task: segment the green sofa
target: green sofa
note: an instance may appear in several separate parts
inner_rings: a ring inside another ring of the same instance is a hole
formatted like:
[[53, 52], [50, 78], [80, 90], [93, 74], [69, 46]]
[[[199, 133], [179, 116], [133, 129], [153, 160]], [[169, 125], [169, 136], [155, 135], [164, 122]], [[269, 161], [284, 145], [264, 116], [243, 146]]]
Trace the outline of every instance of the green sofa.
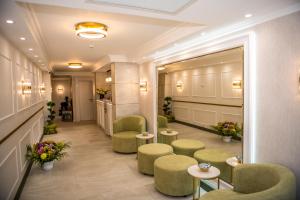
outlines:
[[287, 168], [279, 165], [271, 164], [244, 164], [238, 166], [234, 168], [233, 183], [234, 187], [233, 190], [217, 190], [207, 193], [201, 197], [201, 200], [296, 200], [296, 180], [294, 174]]
[[158, 143], [162, 143], [162, 137], [160, 133], [160, 131], [164, 131], [168, 129], [168, 119], [165, 117], [161, 115], [158, 115], [157, 120], [157, 139]]
[[113, 126], [113, 130], [112, 143], [113, 149], [115, 152], [124, 153], [134, 153], [137, 151], [136, 136], [136, 135], [146, 131], [146, 121], [144, 117], [137, 115], [131, 115], [129, 116], [123, 117], [114, 121]]

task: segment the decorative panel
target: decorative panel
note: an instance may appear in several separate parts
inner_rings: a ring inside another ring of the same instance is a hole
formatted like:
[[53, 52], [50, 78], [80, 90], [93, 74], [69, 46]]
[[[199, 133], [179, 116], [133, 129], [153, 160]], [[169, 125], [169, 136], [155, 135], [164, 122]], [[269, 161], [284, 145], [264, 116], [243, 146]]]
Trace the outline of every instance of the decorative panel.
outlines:
[[0, 116], [0, 121], [3, 119], [8, 117], [12, 115], [14, 111], [13, 91], [13, 87], [12, 68], [12, 61], [7, 58], [1, 55], [0, 56], [0, 81], [1, 79], [0, 89], [1, 93], [0, 98], [0, 111], [1, 109]]
[[20, 156], [21, 170], [22, 172], [25, 168], [27, 163], [27, 161], [25, 157], [27, 148], [26, 147], [26, 146], [31, 144], [31, 133], [30, 135], [31, 131], [29, 129], [23, 136], [20, 140], [19, 143]]
[[1, 182], [0, 187], [0, 198], [1, 200], [10, 199], [12, 192], [16, 186], [16, 183], [17, 185], [19, 175], [18, 168], [17, 154], [16, 147], [14, 147], [7, 155], [4, 159], [0, 161], [0, 178]]
[[202, 125], [212, 125], [216, 124], [217, 120], [217, 112], [215, 111], [205, 110], [197, 109], [193, 109], [192, 112], [192, 120], [195, 124]]
[[32, 142], [35, 143], [39, 141], [40, 130], [39, 123], [37, 120], [33, 125], [32, 128]]
[[234, 75], [232, 71], [228, 71], [230, 72], [222, 72], [221, 75], [221, 86], [222, 98], [242, 98], [242, 89], [233, 89], [232, 87], [232, 83], [234, 80]]
[[226, 113], [222, 113], [221, 115], [222, 121], [230, 121], [235, 122], [242, 123], [242, 119], [243, 120], [241, 115], [240, 114]]
[[190, 112], [188, 108], [184, 107], [174, 106], [173, 109], [174, 114], [175, 118], [176, 119], [180, 121], [188, 121], [190, 117]]
[[206, 74], [194, 76], [192, 78], [192, 96], [205, 97], [216, 97], [216, 74], [212, 73], [208, 74]]
[[[191, 91], [191, 87], [190, 78], [187, 76], [180, 76], [178, 77], [174, 77], [172, 80], [172, 96], [179, 97], [185, 97], [190, 96]], [[176, 87], [178, 86], [176, 85], [180, 82], [182, 86], [181, 88]]]

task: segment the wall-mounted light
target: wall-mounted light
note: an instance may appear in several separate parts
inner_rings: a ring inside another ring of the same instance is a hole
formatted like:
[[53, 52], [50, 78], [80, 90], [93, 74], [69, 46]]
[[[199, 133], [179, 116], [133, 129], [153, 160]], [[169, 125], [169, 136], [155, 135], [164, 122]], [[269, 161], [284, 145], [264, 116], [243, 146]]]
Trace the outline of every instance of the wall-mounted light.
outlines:
[[22, 81], [22, 92], [23, 96], [25, 94], [31, 94], [31, 88], [32, 90], [31, 83], [29, 82]]
[[140, 84], [140, 90], [143, 91], [147, 91], [147, 81], [141, 81]]
[[235, 89], [241, 89], [242, 88], [242, 84], [241, 80], [234, 80], [232, 83], [232, 88]]
[[107, 77], [105, 80], [106, 83], [109, 83], [113, 80], [112, 79], [111, 77]]
[[46, 92], [46, 89], [44, 84], [41, 84], [39, 88], [41, 94], [42, 94]]
[[167, 69], [163, 66], [159, 67], [156, 69], [160, 71], [165, 69]]
[[57, 89], [57, 93], [59, 94], [63, 94], [64, 90], [65, 89], [61, 86], [60, 85]]
[[181, 81], [177, 81], [176, 86], [176, 87], [178, 90], [182, 90], [183, 88], [183, 82]]

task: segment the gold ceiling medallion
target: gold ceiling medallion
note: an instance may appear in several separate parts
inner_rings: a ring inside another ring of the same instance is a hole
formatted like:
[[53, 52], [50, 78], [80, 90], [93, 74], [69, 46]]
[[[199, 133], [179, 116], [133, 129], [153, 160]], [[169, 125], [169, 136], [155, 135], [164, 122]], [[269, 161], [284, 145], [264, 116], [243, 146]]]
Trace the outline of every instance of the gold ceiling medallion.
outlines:
[[99, 23], [95, 22], [79, 22], [81, 23], [77, 23], [75, 26], [76, 35], [83, 38], [92, 39], [99, 39], [103, 38], [107, 36], [107, 33], [108, 27], [104, 24]]

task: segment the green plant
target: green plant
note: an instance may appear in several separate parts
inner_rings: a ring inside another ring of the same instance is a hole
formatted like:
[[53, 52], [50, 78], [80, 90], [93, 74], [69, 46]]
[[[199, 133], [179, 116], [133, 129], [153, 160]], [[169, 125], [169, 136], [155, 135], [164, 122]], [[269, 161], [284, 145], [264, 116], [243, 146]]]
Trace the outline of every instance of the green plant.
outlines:
[[49, 112], [48, 116], [47, 123], [44, 128], [44, 134], [52, 134], [57, 133], [57, 129], [56, 131], [57, 126], [54, 122], [55, 117], [55, 113], [54, 109], [55, 103], [51, 101], [50, 101], [48, 102], [47, 103], [47, 109]]
[[226, 122], [219, 122], [215, 127], [213, 124], [212, 128], [217, 131], [220, 135], [225, 136], [236, 136], [241, 134], [242, 130], [239, 126], [238, 123], [230, 122], [224, 121]]
[[172, 97], [168, 97], [170, 96], [164, 98], [164, 102], [163, 106], [164, 116], [167, 117], [168, 121], [171, 122], [175, 120], [175, 118], [172, 112]]
[[70, 147], [71, 146], [67, 143], [61, 142], [47, 141], [43, 141], [45, 142], [41, 142], [31, 145], [33, 146], [28, 145], [27, 148], [26, 159], [32, 161], [37, 164], [41, 166], [46, 162], [63, 159], [62, 158], [67, 154], [63, 150]]

